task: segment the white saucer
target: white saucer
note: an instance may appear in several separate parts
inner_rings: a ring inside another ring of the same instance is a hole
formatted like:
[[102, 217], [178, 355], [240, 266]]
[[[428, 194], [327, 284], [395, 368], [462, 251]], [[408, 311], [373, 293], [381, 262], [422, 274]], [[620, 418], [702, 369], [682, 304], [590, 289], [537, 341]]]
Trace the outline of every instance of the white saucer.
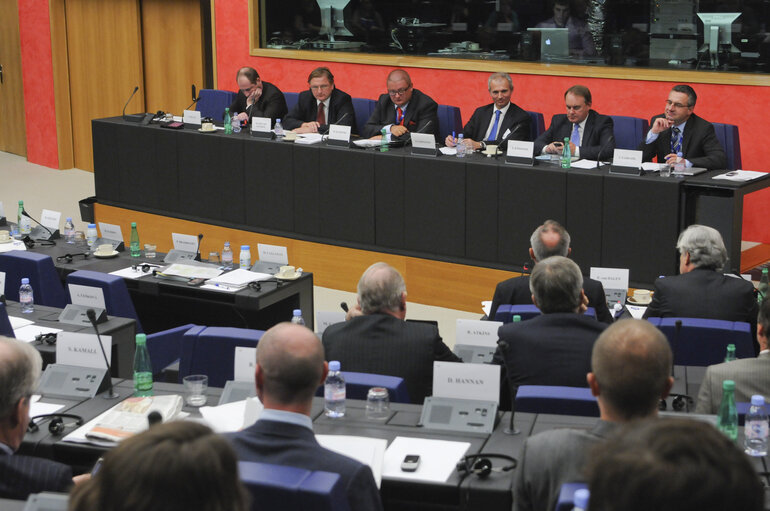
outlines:
[[295, 280], [302, 276], [302, 272], [295, 272], [293, 276], [281, 276], [278, 274], [273, 275], [279, 280]]
[[636, 301], [633, 296], [627, 298], [627, 302], [632, 304], [633, 305], [642, 306], [649, 305], [652, 300], [651, 296], [648, 300], [642, 301]]
[[15, 240], [12, 237], [5, 241], [0, 241], [0, 244], [4, 244], [11, 243]]
[[104, 259], [111, 258], [115, 257], [119, 255], [119, 252], [115, 250], [110, 254], [104, 255], [99, 254], [95, 252], [93, 255], [97, 258]]
[[198, 131], [204, 133], [212, 133], [217, 131], [216, 129], [210, 130], [205, 130], [201, 128], [199, 128]]

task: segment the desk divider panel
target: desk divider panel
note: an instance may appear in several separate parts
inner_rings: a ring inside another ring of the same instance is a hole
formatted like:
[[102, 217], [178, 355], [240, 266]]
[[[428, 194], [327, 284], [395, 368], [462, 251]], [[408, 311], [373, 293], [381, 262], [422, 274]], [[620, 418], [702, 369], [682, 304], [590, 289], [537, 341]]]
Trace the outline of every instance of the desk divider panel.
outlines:
[[320, 182], [319, 171], [319, 157], [320, 149], [318, 145], [310, 146], [295, 145], [294, 150], [294, 205], [295, 217], [294, 232], [315, 236], [320, 236], [321, 232], [320, 225], [320, 212], [319, 189]]
[[244, 202], [246, 223], [251, 226], [290, 232], [294, 229], [295, 216], [294, 199], [294, 156], [293, 145], [253, 139], [245, 141], [244, 148], [245, 167], [244, 174]]
[[499, 214], [498, 193], [498, 176], [499, 172], [497, 163], [491, 163], [467, 160], [466, 168], [466, 257], [478, 260], [496, 262], [498, 254], [498, 218]]
[[374, 153], [375, 219], [375, 226], [376, 244], [385, 247], [400, 248], [404, 247], [405, 217], [405, 186], [404, 169], [405, 159], [401, 150], [384, 153]]
[[589, 274], [591, 266], [599, 266], [601, 261], [602, 247], [602, 227], [603, 181], [606, 171], [595, 169], [588, 170], [572, 169], [567, 173], [567, 191], [565, 227], [570, 234], [572, 251], [570, 257], [578, 264], [585, 275]]
[[118, 165], [117, 156], [117, 148], [121, 146], [118, 142], [118, 133], [123, 127], [107, 120], [92, 120], [92, 135], [95, 191], [97, 196], [100, 200], [121, 202], [120, 191], [120, 179], [121, 171]]
[[117, 155], [117, 162], [120, 168], [120, 196], [123, 201], [132, 202], [141, 207], [163, 209], [176, 209], [179, 205], [179, 199], [177, 157], [177, 144], [178, 134], [155, 127], [147, 129], [140, 126], [132, 125], [119, 127], [118, 136], [122, 139], [113, 149]]

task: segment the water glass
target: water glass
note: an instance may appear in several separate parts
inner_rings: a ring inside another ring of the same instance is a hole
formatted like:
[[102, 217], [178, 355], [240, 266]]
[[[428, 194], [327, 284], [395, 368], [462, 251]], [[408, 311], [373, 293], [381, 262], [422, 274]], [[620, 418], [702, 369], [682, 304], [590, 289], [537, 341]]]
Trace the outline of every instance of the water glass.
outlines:
[[190, 375], [183, 378], [183, 382], [186, 392], [185, 400], [188, 405], [198, 407], [206, 404], [207, 400], [206, 393], [208, 386], [208, 375]]
[[218, 251], [210, 251], [208, 257], [208, 262], [210, 263], [219, 265], [220, 263], [220, 255]]
[[157, 256], [156, 252], [157, 248], [156, 244], [144, 244], [144, 257], [148, 259], [153, 259]]
[[389, 396], [388, 389], [381, 387], [373, 387], [369, 389], [367, 396], [366, 415], [367, 419], [376, 420], [386, 420], [390, 415]]
[[661, 167], [660, 173], [660, 177], [666, 178], [670, 177], [672, 169], [672, 165], [665, 165]]

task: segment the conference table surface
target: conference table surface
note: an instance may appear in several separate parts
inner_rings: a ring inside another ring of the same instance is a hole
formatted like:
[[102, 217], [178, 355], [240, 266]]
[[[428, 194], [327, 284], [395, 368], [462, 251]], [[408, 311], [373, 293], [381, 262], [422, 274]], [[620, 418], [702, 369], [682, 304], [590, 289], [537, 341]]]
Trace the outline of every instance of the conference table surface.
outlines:
[[592, 169], [563, 169], [551, 163], [512, 164], [473, 153], [464, 158], [414, 156], [407, 147], [384, 152], [318, 145], [303, 145], [253, 138], [246, 131], [236, 135], [204, 134], [192, 129], [172, 130], [126, 122], [119, 118], [92, 120], [96, 195], [99, 203], [250, 231], [355, 248], [517, 271], [528, 258], [529, 236], [547, 217], [562, 222], [572, 235], [572, 256], [586, 273], [591, 266], [630, 268], [632, 284], [649, 286], [657, 276], [675, 274], [678, 267], [675, 246], [678, 233], [687, 225], [698, 222], [715, 224], [728, 242], [732, 265], [739, 265], [743, 196], [770, 185], [767, 176], [747, 184], [713, 180], [719, 170], [685, 178], [646, 173], [640, 176], [613, 174], [608, 166]]

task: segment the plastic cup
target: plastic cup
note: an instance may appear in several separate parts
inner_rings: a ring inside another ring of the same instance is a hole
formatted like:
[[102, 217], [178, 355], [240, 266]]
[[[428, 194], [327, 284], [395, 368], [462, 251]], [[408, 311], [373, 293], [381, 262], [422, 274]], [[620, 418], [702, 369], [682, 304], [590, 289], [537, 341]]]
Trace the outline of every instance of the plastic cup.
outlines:
[[144, 257], [148, 259], [153, 259], [157, 256], [156, 252], [157, 248], [156, 244], [151, 244], [147, 243], [149, 244], [144, 244]]
[[204, 375], [190, 375], [183, 378], [183, 382], [186, 392], [185, 400], [188, 405], [198, 407], [206, 404], [207, 400], [206, 393], [208, 386], [208, 376]]
[[216, 264], [220, 264], [220, 255], [218, 251], [210, 251], [208, 257], [208, 262], [211, 263]]
[[386, 420], [390, 415], [389, 396], [388, 389], [381, 387], [373, 387], [369, 389], [367, 396], [366, 415], [367, 419], [376, 420]]

